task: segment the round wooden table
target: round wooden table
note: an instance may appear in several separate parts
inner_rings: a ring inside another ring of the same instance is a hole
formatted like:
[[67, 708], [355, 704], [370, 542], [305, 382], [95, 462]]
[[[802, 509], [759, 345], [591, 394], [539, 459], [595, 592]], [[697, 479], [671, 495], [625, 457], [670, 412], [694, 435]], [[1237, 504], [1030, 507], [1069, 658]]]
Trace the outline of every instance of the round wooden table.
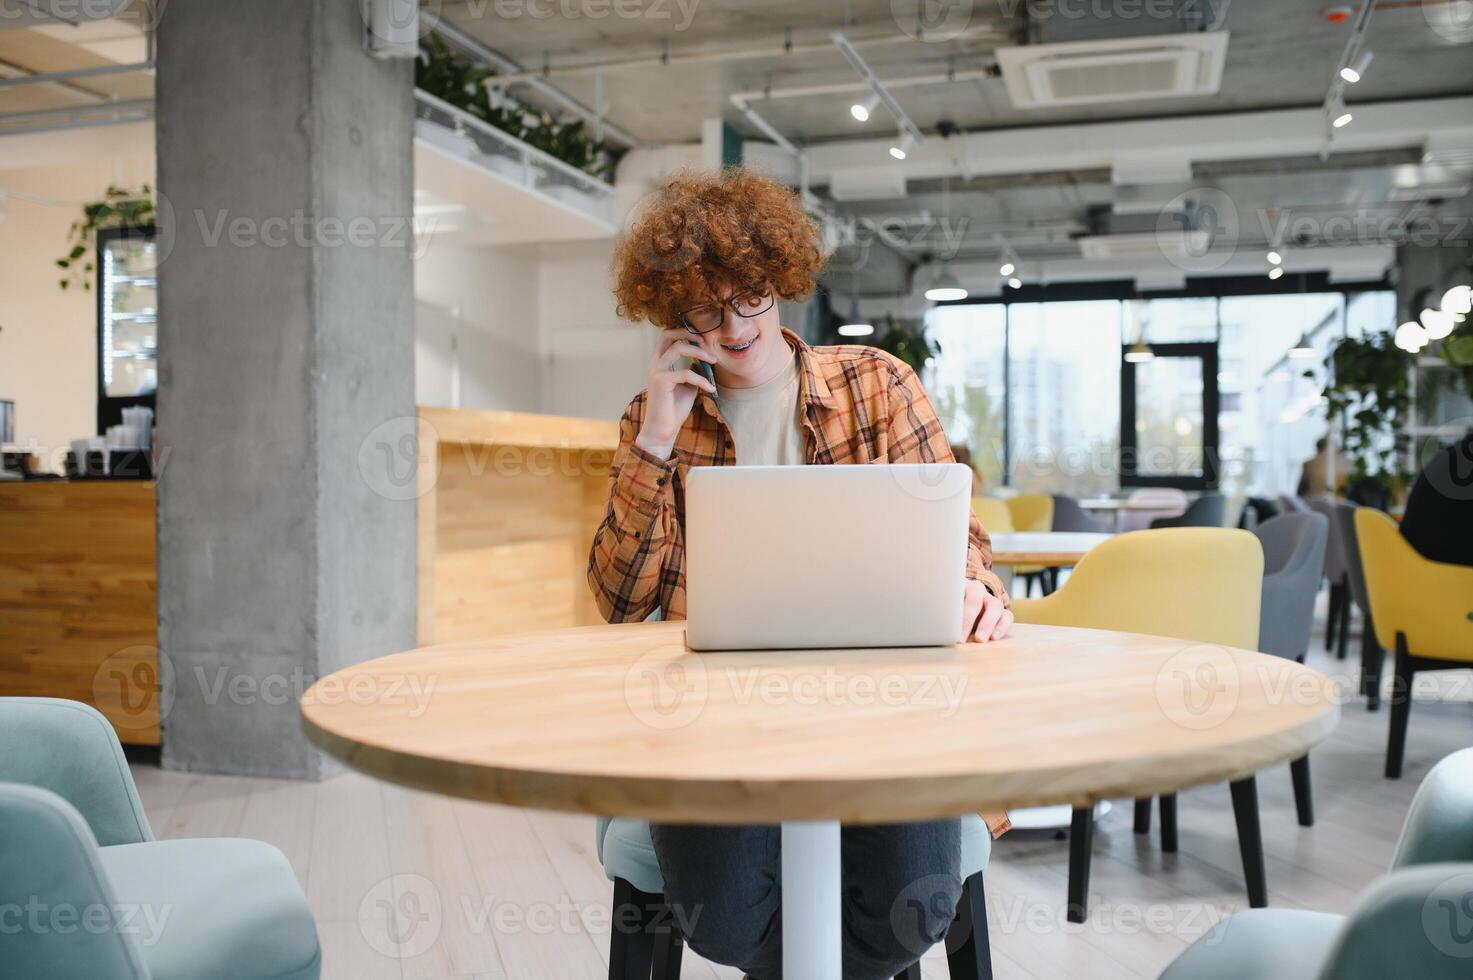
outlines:
[[392, 782], [455, 796], [508, 804], [675, 822], [782, 823], [784, 972], [808, 980], [837, 980], [840, 975], [840, 822], [881, 823], [949, 818], [982, 808], [1064, 803], [1083, 806], [1108, 796], [1154, 796], [1202, 783], [1242, 778], [1263, 767], [1300, 756], [1330, 733], [1339, 718], [1334, 683], [1305, 666], [1261, 654], [1133, 634], [1019, 624], [1005, 641], [951, 647], [696, 653], [686, 649], [682, 622], [590, 627], [510, 635], [405, 652], [350, 667], [317, 681], [301, 700], [304, 729], [314, 743], [352, 768]]

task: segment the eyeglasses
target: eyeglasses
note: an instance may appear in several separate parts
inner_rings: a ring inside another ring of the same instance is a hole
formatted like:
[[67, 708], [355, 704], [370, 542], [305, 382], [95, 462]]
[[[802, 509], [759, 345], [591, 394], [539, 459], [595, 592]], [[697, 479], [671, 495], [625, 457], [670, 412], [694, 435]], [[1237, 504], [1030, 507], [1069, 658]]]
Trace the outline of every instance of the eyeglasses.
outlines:
[[700, 336], [723, 327], [727, 308], [742, 318], [752, 318], [768, 311], [775, 305], [775, 296], [765, 290], [759, 293], [750, 293], [729, 298], [719, 305], [705, 305], [678, 313], [681, 324], [689, 332]]

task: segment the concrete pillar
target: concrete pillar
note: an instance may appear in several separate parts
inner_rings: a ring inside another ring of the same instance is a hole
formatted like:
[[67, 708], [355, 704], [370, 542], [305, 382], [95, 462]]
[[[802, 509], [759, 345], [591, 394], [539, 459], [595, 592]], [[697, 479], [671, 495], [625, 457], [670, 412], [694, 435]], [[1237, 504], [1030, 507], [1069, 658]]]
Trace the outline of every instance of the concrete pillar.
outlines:
[[412, 64], [374, 59], [365, 52], [357, 0], [191, 0], [168, 5], [158, 23], [157, 160], [161, 211], [159, 440], [159, 602], [164, 764], [170, 768], [308, 778], [320, 777], [325, 763], [301, 734], [297, 698], [310, 681], [343, 666], [415, 645], [415, 501], [402, 482], [372, 471], [374, 460], [397, 455], [413, 429]]

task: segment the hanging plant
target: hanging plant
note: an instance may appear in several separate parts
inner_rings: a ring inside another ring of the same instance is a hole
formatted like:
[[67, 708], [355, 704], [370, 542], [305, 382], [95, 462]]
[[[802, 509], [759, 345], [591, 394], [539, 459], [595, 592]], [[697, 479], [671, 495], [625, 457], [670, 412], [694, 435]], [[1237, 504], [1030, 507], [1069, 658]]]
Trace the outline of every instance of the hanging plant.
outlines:
[[[1343, 419], [1343, 450], [1352, 462], [1351, 485], [1374, 487], [1384, 499], [1393, 496], [1411, 475], [1403, 467], [1408, 440], [1404, 425], [1410, 406], [1410, 356], [1395, 346], [1392, 332], [1384, 332], [1361, 338], [1340, 339], [1327, 358], [1328, 380], [1322, 392], [1329, 419]], [[1313, 372], [1305, 372], [1306, 377], [1313, 377]]]
[[547, 113], [534, 112], [505, 96], [494, 98], [485, 83], [497, 74], [494, 69], [477, 64], [453, 50], [438, 36], [430, 34], [422, 46], [415, 65], [415, 87], [594, 177], [607, 180], [612, 171], [612, 155], [604, 143], [590, 139], [581, 120], [564, 121]]
[[82, 218], [72, 223], [68, 233], [69, 250], [65, 256], [56, 260], [56, 264], [64, 273], [59, 282], [60, 289], [68, 290], [73, 282], [80, 282], [82, 290], [90, 290], [94, 265], [91, 254], [95, 233], [100, 229], [121, 228], [140, 228], [153, 223], [155, 208], [150, 185], [144, 184], [135, 191], [109, 185], [102, 200], [84, 204]]

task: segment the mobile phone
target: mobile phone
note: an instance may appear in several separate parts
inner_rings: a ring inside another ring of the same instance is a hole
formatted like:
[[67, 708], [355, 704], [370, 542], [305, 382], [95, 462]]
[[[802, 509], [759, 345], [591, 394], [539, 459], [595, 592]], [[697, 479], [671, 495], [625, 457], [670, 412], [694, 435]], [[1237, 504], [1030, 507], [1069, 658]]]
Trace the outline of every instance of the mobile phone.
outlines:
[[[696, 371], [708, 380], [714, 388], [716, 385], [713, 368], [708, 362], [698, 359], [692, 359], [692, 363]], [[711, 397], [716, 397], [715, 391]]]

